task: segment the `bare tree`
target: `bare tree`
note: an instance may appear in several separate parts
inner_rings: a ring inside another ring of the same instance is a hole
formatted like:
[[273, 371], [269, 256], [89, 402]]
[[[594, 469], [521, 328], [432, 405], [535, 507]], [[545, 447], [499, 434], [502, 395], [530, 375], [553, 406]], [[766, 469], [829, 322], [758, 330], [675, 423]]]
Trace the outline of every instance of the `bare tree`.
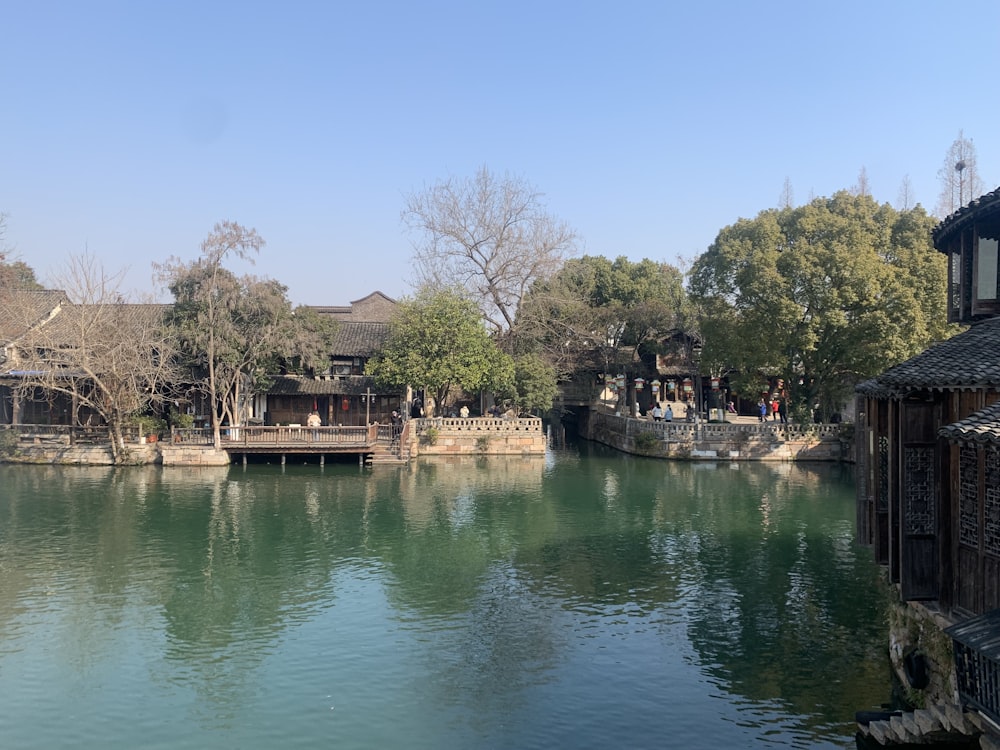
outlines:
[[148, 303], [135, 303], [125, 298], [119, 288], [124, 272], [109, 275], [91, 256], [71, 257], [59, 282], [67, 297], [44, 317], [39, 318], [35, 298], [39, 292], [21, 290], [5, 296], [8, 315], [20, 316], [24, 333], [12, 342], [21, 374], [17, 388], [19, 397], [31, 398], [36, 390], [66, 396], [72, 402], [72, 422], [78, 425], [82, 413], [95, 416], [109, 427], [113, 460], [117, 463], [125, 462], [124, 432], [131, 419], [167, 399], [167, 389], [178, 380], [173, 341], [164, 325], [165, 306]]
[[870, 183], [867, 173], [866, 167], [862, 166], [859, 172], [857, 182], [851, 191], [852, 195], [862, 196], [862, 197], [871, 195]]
[[415, 246], [415, 271], [417, 287], [452, 288], [464, 290], [477, 302], [487, 323], [498, 333], [513, 328], [518, 307], [533, 281], [551, 276], [574, 247], [577, 236], [565, 224], [549, 215], [541, 201], [541, 194], [523, 180], [506, 175], [499, 179], [484, 166], [470, 179], [448, 179], [408, 198], [402, 217], [411, 230], [420, 233], [421, 239]]
[[794, 193], [790, 178], [786, 176], [783, 186], [779, 202], [779, 207], [783, 209], [792, 208], [794, 205]]
[[901, 211], [907, 211], [914, 207], [915, 203], [913, 193], [912, 183], [909, 174], [903, 176], [900, 186], [897, 201], [897, 209]]
[[983, 194], [983, 184], [978, 171], [976, 151], [972, 140], [964, 137], [963, 131], [960, 130], [958, 137], [952, 144], [947, 153], [943, 164], [938, 173], [941, 186], [941, 191], [936, 211], [938, 218], [944, 218]]

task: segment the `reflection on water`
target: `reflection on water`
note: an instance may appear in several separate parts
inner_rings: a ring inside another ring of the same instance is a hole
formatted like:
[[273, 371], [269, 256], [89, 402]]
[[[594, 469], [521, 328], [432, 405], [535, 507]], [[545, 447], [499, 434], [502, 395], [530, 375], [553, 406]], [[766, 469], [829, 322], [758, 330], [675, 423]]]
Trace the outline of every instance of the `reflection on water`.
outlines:
[[589, 446], [528, 459], [469, 458], [392, 467], [247, 467], [194, 470], [0, 466], [0, 728], [10, 747], [448, 747], [735, 747], [760, 744], [806, 747], [852, 747], [853, 712], [888, 699], [879, 575], [868, 554], [854, 545], [851, 470], [836, 466], [693, 464], [636, 459]]

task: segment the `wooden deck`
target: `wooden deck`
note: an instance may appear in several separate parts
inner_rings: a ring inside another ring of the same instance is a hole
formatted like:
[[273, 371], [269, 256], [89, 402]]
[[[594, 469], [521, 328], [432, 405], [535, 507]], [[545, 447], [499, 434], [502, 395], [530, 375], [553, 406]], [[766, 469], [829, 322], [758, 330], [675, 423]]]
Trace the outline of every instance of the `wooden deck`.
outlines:
[[[376, 460], [381, 463], [406, 460], [407, 452], [401, 449], [406, 440], [406, 428], [375, 424], [367, 426], [350, 426], [310, 427], [297, 425], [275, 426], [253, 426], [223, 429], [220, 448], [233, 456], [264, 455], [326, 455], [339, 454], [358, 455], [361, 460]], [[212, 429], [199, 429], [174, 430], [169, 438], [174, 444], [212, 445]]]

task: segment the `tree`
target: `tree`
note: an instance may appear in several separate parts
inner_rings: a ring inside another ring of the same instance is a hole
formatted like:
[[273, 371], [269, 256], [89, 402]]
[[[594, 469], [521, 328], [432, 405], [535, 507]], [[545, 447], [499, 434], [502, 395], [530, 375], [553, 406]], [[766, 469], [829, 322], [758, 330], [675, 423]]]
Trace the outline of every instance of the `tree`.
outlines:
[[907, 211], [913, 208], [915, 204], [913, 187], [909, 174], [903, 176], [900, 186], [897, 201], [897, 209], [901, 211]]
[[708, 250], [694, 262], [689, 289], [703, 307], [704, 364], [734, 369], [732, 378], [744, 392], [757, 393], [764, 377], [781, 376], [790, 387], [793, 402], [805, 410], [818, 403], [824, 417], [839, 409], [855, 383], [913, 355], [950, 332], [945, 321], [946, 259], [931, 246], [930, 231], [935, 221], [919, 207], [901, 213], [866, 196], [840, 192], [827, 199], [817, 199], [797, 209], [767, 210], [751, 220], [744, 219], [722, 230]]
[[455, 291], [440, 290], [424, 287], [414, 299], [402, 301], [391, 322], [389, 336], [381, 352], [367, 362], [366, 373], [383, 385], [398, 387], [414, 386], [427, 388], [433, 393], [438, 408], [446, 404], [453, 388], [459, 388], [469, 393], [487, 389], [500, 391], [509, 390], [514, 381], [514, 363], [512, 357], [499, 349], [484, 327], [476, 304]]
[[533, 352], [514, 357], [514, 380], [511, 388], [500, 393], [501, 397], [512, 402], [519, 412], [542, 414], [551, 410], [558, 388], [555, 369], [540, 355]]
[[943, 219], [976, 198], [983, 194], [983, 184], [978, 171], [976, 151], [972, 140], [964, 137], [964, 133], [960, 130], [958, 137], [952, 144], [947, 153], [942, 166], [937, 173], [942, 187], [937, 208], [937, 216]]
[[862, 166], [859, 171], [858, 180], [851, 192], [857, 196], [870, 196], [871, 192], [869, 180], [866, 167]]
[[267, 389], [283, 365], [293, 361], [303, 368], [317, 368], [328, 361], [333, 325], [305, 307], [293, 311], [285, 286], [271, 279], [262, 279], [250, 275], [238, 276], [221, 265], [230, 256], [251, 260], [265, 243], [255, 231], [232, 222], [223, 222], [216, 225], [203, 243], [201, 258], [187, 264], [172, 258], [158, 268], [176, 302], [168, 319], [176, 332], [187, 361], [193, 369], [205, 373], [194, 381], [211, 403], [214, 441], [217, 448], [221, 445], [221, 424], [226, 423], [233, 426], [245, 424], [252, 396]]
[[479, 306], [481, 314], [495, 333], [513, 329], [517, 310], [526, 291], [535, 280], [547, 278], [559, 268], [563, 259], [573, 248], [576, 236], [568, 227], [548, 214], [537, 191], [524, 180], [505, 175], [501, 180], [483, 166], [472, 179], [447, 179], [422, 192], [410, 195], [401, 217], [412, 230], [423, 235], [414, 256], [417, 285], [445, 289], [463, 289]]
[[644, 259], [635, 263], [622, 255], [613, 261], [601, 256], [584, 256], [566, 262], [561, 270], [549, 280], [536, 283], [526, 297], [519, 319], [518, 350], [539, 350], [562, 377], [568, 377], [576, 370], [590, 368], [596, 358], [607, 368], [628, 367], [634, 360], [640, 346], [654, 344], [659, 335], [678, 328], [689, 329], [693, 323], [681, 272], [672, 265]]
[[779, 202], [779, 205], [783, 208], [792, 208], [794, 205], [794, 193], [790, 178], [786, 176], [783, 186]]
[[[73, 422], [78, 424], [81, 412], [92, 412], [109, 427], [113, 460], [119, 464], [127, 460], [123, 437], [126, 426], [137, 416], [163, 403], [180, 376], [176, 363], [174, 341], [164, 324], [164, 305], [132, 303], [118, 291], [123, 274], [110, 275], [89, 256], [72, 257], [60, 282], [68, 298], [46, 322], [24, 319], [26, 333], [16, 342], [19, 368], [25, 373], [17, 387], [21, 396], [30, 397], [35, 389], [68, 397], [73, 405]], [[11, 293], [8, 299], [27, 298], [30, 292]], [[33, 315], [29, 302], [25, 310]]]
[[6, 234], [6, 214], [0, 213], [0, 290], [11, 289], [42, 289], [41, 285], [37, 282], [34, 270], [22, 261], [16, 260], [5, 242]]

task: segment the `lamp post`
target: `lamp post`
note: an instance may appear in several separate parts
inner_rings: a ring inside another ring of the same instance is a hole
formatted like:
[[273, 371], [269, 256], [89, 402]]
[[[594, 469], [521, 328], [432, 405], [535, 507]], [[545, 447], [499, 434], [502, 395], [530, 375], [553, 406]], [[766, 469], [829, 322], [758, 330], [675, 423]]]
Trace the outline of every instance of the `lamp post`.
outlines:
[[366, 391], [364, 396], [362, 398], [364, 399], [366, 407], [366, 418], [365, 422], [366, 428], [370, 423], [370, 407], [372, 396], [370, 389], [370, 387], [366, 387]]
[[692, 355], [692, 360], [695, 365], [695, 401], [696, 411], [699, 417], [702, 412], [703, 395], [702, 392], [702, 382], [700, 370], [700, 363], [703, 349], [701, 341], [693, 342], [691, 351]]
[[964, 206], [964, 171], [967, 165], [964, 159], [960, 159], [955, 165], [955, 170], [958, 174], [959, 186], [959, 207]]

